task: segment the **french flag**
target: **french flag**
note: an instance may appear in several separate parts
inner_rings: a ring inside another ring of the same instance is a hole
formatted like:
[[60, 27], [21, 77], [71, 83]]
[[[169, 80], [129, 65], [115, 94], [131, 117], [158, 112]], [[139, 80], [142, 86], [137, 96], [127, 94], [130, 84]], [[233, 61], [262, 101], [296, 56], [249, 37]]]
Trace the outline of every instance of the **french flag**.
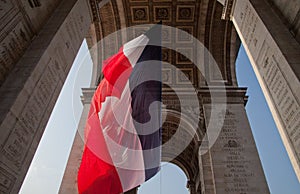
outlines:
[[155, 175], [160, 170], [161, 150], [161, 133], [162, 129], [161, 112], [161, 90], [162, 86], [161, 79], [161, 25], [157, 24], [144, 34], [128, 42], [121, 47], [118, 53], [108, 59], [104, 62], [102, 71], [104, 76], [95, 93], [92, 100], [90, 110], [85, 129], [85, 146], [77, 178], [78, 184], [78, 192], [84, 194], [117, 194], [125, 192], [140, 185]]

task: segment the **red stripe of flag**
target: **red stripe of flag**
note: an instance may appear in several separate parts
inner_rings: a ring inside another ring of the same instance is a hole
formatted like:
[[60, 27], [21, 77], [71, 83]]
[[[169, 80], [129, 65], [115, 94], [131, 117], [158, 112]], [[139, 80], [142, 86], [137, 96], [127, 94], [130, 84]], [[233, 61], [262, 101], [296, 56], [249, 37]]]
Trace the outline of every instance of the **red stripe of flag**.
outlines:
[[[131, 65], [126, 57], [123, 53], [121, 48], [118, 53], [105, 62], [106, 66], [106, 77], [110, 78], [110, 82], [104, 78], [98, 86], [91, 103], [90, 110], [85, 129], [86, 141], [81, 163], [78, 173], [78, 187], [79, 193], [86, 194], [118, 194], [124, 192], [116, 169], [113, 163], [104, 138], [103, 135], [98, 114], [101, 108], [101, 104], [105, 101], [106, 98], [113, 95], [119, 97], [126, 82], [118, 80], [118, 89], [110, 83], [116, 83], [118, 76], [122, 75], [122, 79], [126, 79], [130, 74]], [[109, 73], [114, 71], [114, 74]]]
[[[150, 170], [145, 168], [152, 161], [156, 164], [156, 161], [160, 161], [160, 152], [151, 153], [146, 157], [148, 161], [144, 161], [142, 148], [149, 149], [153, 147], [144, 145], [156, 145], [155, 142], [160, 142], [159, 132], [155, 132], [159, 135], [151, 135], [150, 142], [146, 142], [145, 137], [141, 146], [141, 140], [136, 128], [132, 120], [131, 88], [129, 86], [129, 78], [135, 65], [145, 59], [150, 60], [160, 60], [161, 52], [155, 52], [155, 55], [159, 55], [158, 59], [154, 58], [154, 53], [151, 52], [152, 47], [147, 47], [149, 52], [143, 54], [150, 54], [148, 58], [140, 58], [149, 40], [150, 34], [145, 34], [125, 44], [119, 51], [119, 52], [104, 62], [103, 69], [104, 78], [99, 85], [92, 100], [90, 110], [85, 129], [85, 146], [80, 167], [78, 173], [78, 189], [79, 193], [90, 194], [118, 194], [131, 189], [137, 186], [145, 181], [145, 171]], [[153, 100], [160, 100], [161, 85], [157, 85], [159, 89], [157, 95]], [[150, 176], [154, 176], [157, 171], [158, 167], [155, 166], [154, 170]], [[146, 98], [150, 95], [136, 95], [137, 97]], [[157, 158], [150, 160], [153, 154], [158, 154]], [[144, 99], [135, 99], [136, 105]], [[160, 40], [156, 36], [154, 40]], [[147, 111], [147, 106], [143, 108]], [[116, 109], [120, 112], [115, 113]], [[156, 119], [159, 123], [160, 118]]]

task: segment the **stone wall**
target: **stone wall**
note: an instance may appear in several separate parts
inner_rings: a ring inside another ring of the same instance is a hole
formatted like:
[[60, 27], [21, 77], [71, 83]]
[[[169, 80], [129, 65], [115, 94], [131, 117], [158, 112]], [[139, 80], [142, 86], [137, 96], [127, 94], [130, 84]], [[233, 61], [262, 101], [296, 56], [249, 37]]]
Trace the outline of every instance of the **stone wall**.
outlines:
[[[23, 181], [49, 118], [56, 101], [70, 68], [89, 27], [91, 22], [88, 7], [89, 6], [85, 0], [65, 0], [57, 7], [48, 21], [31, 43], [28, 49], [12, 69], [0, 89], [1, 96], [0, 99], [0, 134], [1, 132], [0, 141], [0, 180], [1, 182], [0, 193], [17, 193]], [[16, 32], [25, 31], [25, 27], [21, 25]], [[29, 34], [26, 38], [29, 40]]]

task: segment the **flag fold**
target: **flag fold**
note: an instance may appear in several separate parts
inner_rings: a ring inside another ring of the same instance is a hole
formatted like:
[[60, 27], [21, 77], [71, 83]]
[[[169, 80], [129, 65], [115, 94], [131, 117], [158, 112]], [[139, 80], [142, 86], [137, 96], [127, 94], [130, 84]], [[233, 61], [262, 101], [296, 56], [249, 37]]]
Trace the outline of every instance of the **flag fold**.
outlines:
[[79, 193], [90, 194], [117, 194], [125, 192], [138, 186], [155, 175], [159, 170], [161, 155], [161, 86], [161, 25], [156, 25], [144, 34], [124, 44], [116, 54], [104, 61], [102, 70], [104, 77], [97, 88], [91, 102], [90, 110], [85, 129], [85, 145], [80, 166], [77, 177]]

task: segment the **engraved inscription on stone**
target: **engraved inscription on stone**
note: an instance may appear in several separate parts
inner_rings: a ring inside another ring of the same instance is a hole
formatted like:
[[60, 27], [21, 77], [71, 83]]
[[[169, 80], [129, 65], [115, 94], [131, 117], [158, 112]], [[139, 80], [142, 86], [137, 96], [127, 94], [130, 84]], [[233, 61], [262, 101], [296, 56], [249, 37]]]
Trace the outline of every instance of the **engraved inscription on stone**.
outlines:
[[[15, 92], [15, 88], [21, 89], [16, 91], [16, 98], [13, 98], [12, 106], [8, 107], [9, 112], [6, 116], [1, 124], [1, 130], [4, 131], [1, 135], [0, 153], [1, 157], [0, 168], [0, 193], [17, 193], [21, 183], [43, 131], [67, 73], [84, 38], [86, 32], [90, 25], [90, 16], [88, 10], [88, 5], [86, 1], [78, 1], [71, 2], [67, 1], [57, 8], [60, 13], [51, 21], [43, 26], [43, 30], [55, 27], [54, 31], [38, 34], [39, 29], [36, 29], [37, 36], [42, 36], [49, 41], [41, 42], [41, 37], [39, 37], [32, 41], [32, 46], [20, 61], [20, 63], [17, 62], [31, 41], [32, 35], [31, 28], [35, 23], [21, 16], [26, 12], [20, 12], [16, 13], [19, 6], [15, 5], [14, 16], [11, 11], [4, 18], [5, 22], [1, 23], [1, 27], [5, 24], [5, 28], [1, 28], [0, 39], [0, 84], [15, 63], [17, 68], [13, 68], [12, 75], [20, 75], [22, 79], [17, 79], [8, 85], [6, 91], [11, 91]], [[0, 14], [6, 14], [6, 10], [3, 12], [5, 4], [10, 2], [18, 4], [22, 1], [9, 0], [5, 1], [0, 1]], [[30, 59], [36, 50], [44, 55], [34, 56], [34, 60]], [[73, 3], [77, 4], [73, 8]], [[53, 11], [49, 10], [49, 15]]]
[[297, 173], [295, 174], [299, 174], [300, 158], [300, 110], [299, 87], [299, 81], [296, 77], [295, 72], [291, 69], [288, 61], [281, 48], [276, 42], [272, 35], [268, 30], [260, 16], [256, 11], [256, 7], [252, 6], [251, 1], [237, 1], [235, 7], [233, 17], [233, 21], [245, 46], [246, 49], [251, 55], [250, 59], [262, 87], [263, 91], [266, 96], [271, 107], [272, 114], [273, 114], [280, 133], [282, 135], [283, 141], [291, 158], [291, 161]]
[[[268, 189], [264, 183], [264, 176], [256, 150], [254, 145], [254, 140], [252, 136], [250, 127], [248, 123], [243, 103], [227, 105], [227, 110], [223, 112], [225, 116], [221, 131], [218, 135], [218, 137], [211, 150], [211, 158], [213, 167], [213, 171], [217, 192], [218, 193], [246, 193], [250, 194], [263, 193], [268, 193]], [[205, 115], [209, 114], [210, 110], [204, 109]], [[214, 125], [217, 126], [217, 118]], [[262, 184], [254, 184], [261, 181]]]
[[9, 0], [0, 0], [0, 18], [1, 20], [3, 16], [4, 17], [6, 14], [10, 12], [10, 11], [13, 7], [13, 5], [11, 1]]
[[279, 67], [279, 60], [275, 53], [266, 42], [265, 42], [261, 52], [260, 62], [258, 67], [261, 74], [265, 83], [277, 108], [283, 123], [293, 145], [299, 157], [300, 157], [300, 130], [299, 132], [300, 124], [300, 108], [299, 104], [293, 94], [292, 91]]
[[3, 155], [12, 162], [15, 166], [20, 167], [21, 165], [21, 159], [25, 156], [26, 152], [27, 147], [28, 148], [30, 141], [31, 136], [29, 133], [31, 132], [25, 127], [20, 125], [20, 123], [18, 122], [13, 129], [12, 132], [8, 138], [6, 142], [4, 142], [4, 146], [2, 152]]
[[37, 84], [35, 89], [22, 112], [19, 118], [19, 122], [12, 128], [11, 132], [4, 143], [1, 153], [9, 160], [12, 165], [13, 163], [12, 169], [18, 171], [22, 167], [22, 163], [26, 156], [29, 148], [39, 128], [42, 116], [47, 109], [49, 103], [51, 99], [56, 86], [59, 80], [59, 71], [63, 71], [58, 65], [55, 60], [50, 59], [47, 66], [38, 83]]
[[248, 187], [252, 184], [247, 183], [249, 179], [254, 176], [254, 173], [249, 170], [249, 160], [245, 157], [244, 152], [245, 150], [244, 145], [245, 139], [238, 134], [236, 123], [237, 122], [236, 118], [236, 114], [230, 111], [226, 111], [225, 119], [222, 131], [219, 138], [223, 145], [222, 152], [226, 153], [226, 158], [224, 161], [224, 165], [227, 167], [224, 173], [224, 177], [227, 183], [227, 187], [225, 188], [225, 192], [230, 193], [237, 193], [235, 192], [241, 193], [254, 192], [253, 188]]
[[[79, 29], [77, 25], [79, 24], [74, 20], [70, 19], [66, 25], [66, 29], [68, 34], [71, 39], [72, 40], [76, 42], [79, 41], [80, 37], [79, 38], [80, 34]], [[74, 39], [76, 40], [73, 40]]]
[[254, 45], [258, 44], [257, 43], [257, 38], [253, 36], [255, 35], [254, 33], [256, 29], [258, 22], [258, 16], [256, 16], [252, 9], [248, 6], [246, 6], [244, 11], [242, 15], [241, 16], [244, 20], [242, 25], [241, 30], [244, 36], [244, 38], [247, 44], [249, 45], [253, 42]]
[[242, 2], [238, 2], [236, 5], [234, 13], [234, 19], [233, 17], [234, 22], [238, 28], [236, 29], [240, 30], [241, 36], [242, 34], [242, 39], [244, 39], [245, 43], [250, 51], [253, 58], [254, 58], [255, 61], [260, 52], [259, 52], [263, 44], [264, 39], [266, 38], [267, 30], [258, 16], [254, 9], [247, 0]]
[[12, 187], [15, 182], [16, 178], [4, 169], [1, 166], [0, 168], [0, 193], [10, 193]]
[[69, 47], [70, 43], [71, 44], [73, 45], [73, 49], [78, 47], [82, 42], [82, 39], [85, 34], [85, 28], [89, 27], [85, 24], [89, 22], [86, 21], [86, 16], [79, 12], [80, 13], [71, 12], [70, 15], [66, 21], [65, 25], [64, 23], [65, 32], [66, 30], [65, 40], [69, 40], [69, 41], [65, 43]]
[[13, 64], [18, 60], [23, 53], [28, 44], [30, 39], [29, 34], [24, 26], [20, 21], [14, 28], [10, 30], [9, 34], [5, 36], [5, 38], [1, 41], [0, 52], [0, 86], [3, 81], [7, 75], [8, 72], [13, 68]]

